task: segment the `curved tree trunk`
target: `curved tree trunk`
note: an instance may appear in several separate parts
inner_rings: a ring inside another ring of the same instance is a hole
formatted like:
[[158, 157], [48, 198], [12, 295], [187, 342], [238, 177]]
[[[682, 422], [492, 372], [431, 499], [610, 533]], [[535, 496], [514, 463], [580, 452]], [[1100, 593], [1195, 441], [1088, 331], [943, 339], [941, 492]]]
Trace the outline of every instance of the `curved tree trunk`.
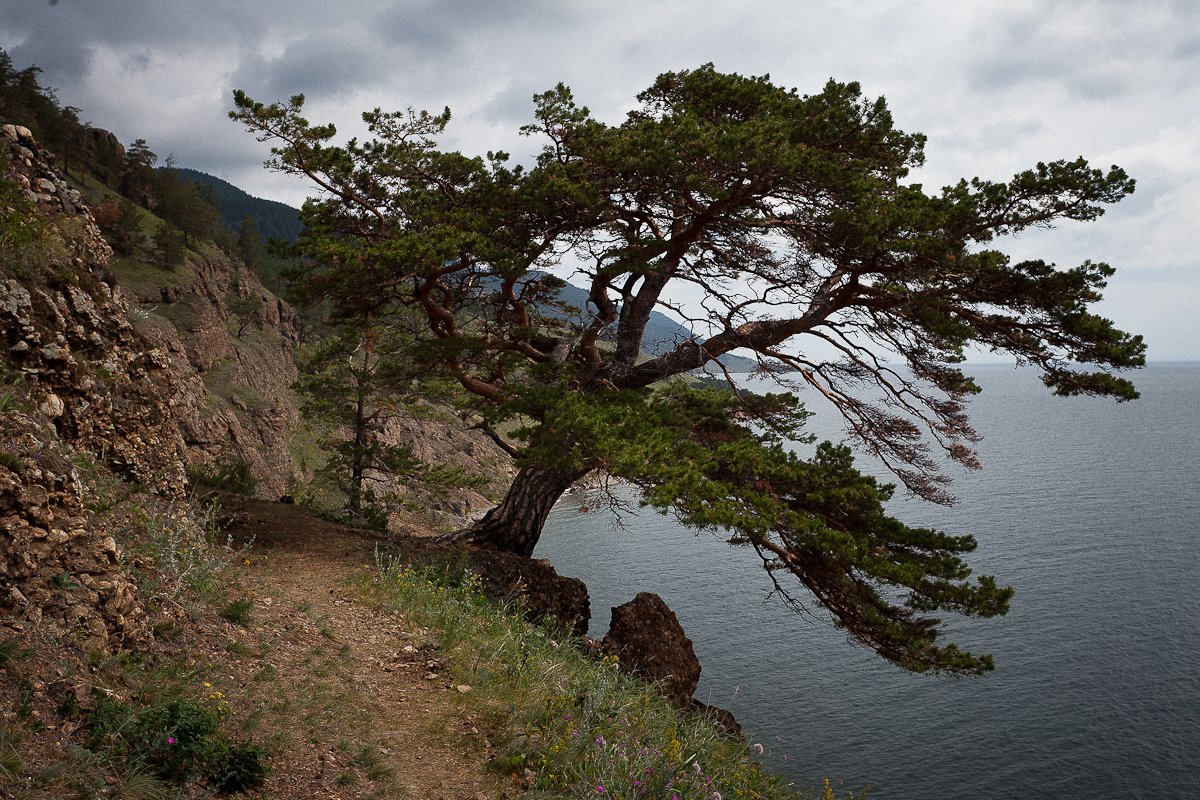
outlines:
[[520, 469], [502, 502], [470, 527], [441, 537], [441, 541], [463, 541], [528, 557], [532, 555], [552, 506], [575, 481], [587, 474], [588, 470], [564, 470], [552, 468], [527, 466]]

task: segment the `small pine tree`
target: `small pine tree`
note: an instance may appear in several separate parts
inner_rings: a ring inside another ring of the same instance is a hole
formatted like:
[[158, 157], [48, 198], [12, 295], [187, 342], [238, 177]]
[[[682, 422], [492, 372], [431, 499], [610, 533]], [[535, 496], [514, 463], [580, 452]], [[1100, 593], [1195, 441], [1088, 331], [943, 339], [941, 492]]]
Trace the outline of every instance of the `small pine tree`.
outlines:
[[226, 304], [227, 308], [237, 325], [236, 337], [240, 340], [248, 329], [253, 326], [261, 326], [261, 313], [264, 303], [262, 297], [257, 294], [243, 297], [235, 294]]
[[248, 267], [254, 270], [258, 269], [262, 260], [262, 242], [258, 224], [254, 217], [249, 214], [243, 217], [237, 242], [237, 252], [243, 263]]
[[390, 398], [389, 383], [380, 369], [382, 353], [390, 349], [387, 334], [363, 319], [361, 325], [346, 324], [340, 327], [306, 358], [301, 366], [301, 376], [294, 387], [302, 394], [301, 410], [305, 417], [327, 431], [321, 442], [331, 455], [322, 472], [346, 498], [346, 510], [353, 517], [362, 517], [365, 499], [375, 497], [363, 487], [371, 481], [371, 471], [382, 469], [394, 474], [403, 474], [412, 470], [416, 463], [409, 450], [385, 445], [380, 438], [383, 427], [396, 409]]
[[169, 269], [173, 269], [179, 266], [184, 262], [185, 250], [185, 237], [182, 231], [169, 222], [164, 222], [160, 227], [154, 238], [154, 253], [160, 266]]

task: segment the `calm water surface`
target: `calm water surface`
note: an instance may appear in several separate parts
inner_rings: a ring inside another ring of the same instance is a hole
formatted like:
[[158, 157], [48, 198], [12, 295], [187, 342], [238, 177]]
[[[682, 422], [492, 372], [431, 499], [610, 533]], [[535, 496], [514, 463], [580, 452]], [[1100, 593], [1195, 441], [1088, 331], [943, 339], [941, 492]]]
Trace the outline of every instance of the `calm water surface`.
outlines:
[[[1092, 398], [1053, 398], [1030, 371], [994, 366], [972, 368], [985, 391], [972, 405], [972, 418], [983, 435], [983, 471], [958, 477], [954, 487], [961, 503], [948, 509], [913, 500], [895, 500], [894, 512], [907, 522], [975, 534], [981, 544], [970, 563], [1018, 589], [1011, 613], [997, 620], [953, 622], [951, 638], [972, 650], [995, 654], [997, 671], [979, 679], [942, 679], [905, 673], [845, 639], [818, 614], [806, 619], [764, 599], [768, 584], [751, 550], [729, 547], [711, 534], [694, 534], [650, 510], [625, 516], [619, 528], [610, 513], [578, 513], [578, 499], [556, 507], [536, 555], [585, 580], [592, 594], [594, 636], [604, 634], [609, 608], [644, 590], [659, 592], [677, 613], [704, 666], [697, 698], [732, 710], [753, 739], [767, 745], [771, 766], [806, 787], [827, 776], [849, 790], [871, 785], [871, 798], [1200, 797], [1200, 454], [1200, 364], [1156, 364], [1135, 376], [1143, 399], [1125, 405]], [[840, 438], [836, 422], [824, 414], [809, 426], [823, 437]]]

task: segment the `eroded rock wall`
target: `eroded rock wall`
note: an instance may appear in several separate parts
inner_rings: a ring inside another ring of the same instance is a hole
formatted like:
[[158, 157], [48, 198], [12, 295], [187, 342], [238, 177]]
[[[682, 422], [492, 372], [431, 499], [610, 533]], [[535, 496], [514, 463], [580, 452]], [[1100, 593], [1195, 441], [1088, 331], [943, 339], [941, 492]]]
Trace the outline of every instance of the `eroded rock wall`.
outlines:
[[148, 344], [129, 323], [127, 302], [108, 267], [109, 250], [79, 194], [70, 188], [47, 155], [22, 127], [0, 126], [6, 205], [5, 233], [9, 238], [0, 251], [0, 528], [0, 617], [11, 630], [39, 629], [46, 636], [71, 638], [89, 650], [107, 651], [146, 638], [145, 612], [134, 585], [123, 570], [116, 541], [84, 504], [80, 465], [99, 463], [127, 480], [149, 483], [164, 495], [180, 495], [185, 489], [185, 448], [175, 411], [179, 382], [165, 351]]
[[173, 411], [180, 385], [165, 350], [151, 346], [134, 332], [128, 317], [128, 304], [107, 264], [111, 252], [78, 193], [72, 190], [24, 128], [5, 124], [0, 133], [10, 149], [9, 176], [54, 229], [47, 233], [47, 261], [38, 268], [0, 263], [0, 341], [8, 374], [22, 383], [29, 396], [65, 441], [95, 454], [105, 464], [130, 480], [152, 481], [164, 491], [177, 492], [184, 490], [184, 443]]
[[[298, 324], [294, 310], [262, 287], [255, 276], [212, 247], [189, 261], [181, 284], [129, 286], [138, 332], [157, 350], [165, 353], [174, 373], [180, 378], [176, 394], [178, 425], [187, 447], [189, 465], [201, 469], [232, 460], [247, 461], [257, 481], [258, 495], [273, 499], [289, 492], [299, 469], [288, 447], [300, 419], [291, 387], [296, 378], [295, 351], [299, 344]], [[230, 310], [240, 299], [247, 308], [240, 316]]]

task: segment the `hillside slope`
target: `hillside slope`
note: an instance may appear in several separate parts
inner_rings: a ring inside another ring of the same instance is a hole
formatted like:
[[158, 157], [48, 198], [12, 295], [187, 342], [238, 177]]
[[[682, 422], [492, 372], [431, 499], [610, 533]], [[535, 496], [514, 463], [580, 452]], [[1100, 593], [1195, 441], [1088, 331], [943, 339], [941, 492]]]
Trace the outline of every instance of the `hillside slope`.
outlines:
[[182, 178], [212, 189], [218, 201], [218, 208], [225, 223], [231, 231], [238, 232], [245, 216], [254, 219], [263, 239], [278, 239], [288, 242], [294, 242], [303, 230], [298, 210], [280, 202], [255, 197], [236, 186], [212, 175], [194, 169], [177, 167], [173, 170]]

